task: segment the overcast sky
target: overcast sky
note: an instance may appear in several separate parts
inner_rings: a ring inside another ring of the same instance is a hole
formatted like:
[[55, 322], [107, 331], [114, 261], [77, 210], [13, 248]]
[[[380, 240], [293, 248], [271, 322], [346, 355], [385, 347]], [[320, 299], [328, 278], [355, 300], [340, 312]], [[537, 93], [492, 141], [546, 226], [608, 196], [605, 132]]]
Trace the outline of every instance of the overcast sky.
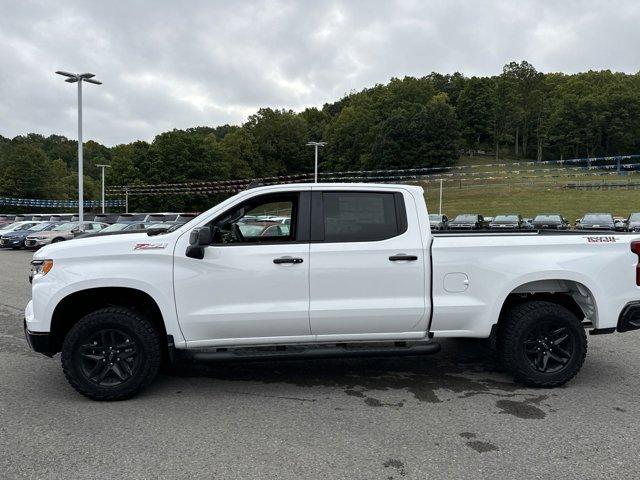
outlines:
[[110, 145], [139, 139], [152, 140], [154, 135], [170, 129], [203, 125], [240, 124], [261, 106], [299, 110], [336, 100], [346, 93], [406, 75], [422, 76], [432, 72], [484, 75], [499, 73], [506, 61], [527, 59], [540, 71], [575, 72], [601, 68], [634, 73], [640, 69], [640, 1], [426, 1], [178, 1], [160, 0], [111, 2], [5, 0], [0, 2], [0, 135], [11, 137], [29, 132], [62, 134], [76, 139], [76, 88], [52, 73], [57, 70], [94, 73], [105, 85], [84, 87], [85, 137]]

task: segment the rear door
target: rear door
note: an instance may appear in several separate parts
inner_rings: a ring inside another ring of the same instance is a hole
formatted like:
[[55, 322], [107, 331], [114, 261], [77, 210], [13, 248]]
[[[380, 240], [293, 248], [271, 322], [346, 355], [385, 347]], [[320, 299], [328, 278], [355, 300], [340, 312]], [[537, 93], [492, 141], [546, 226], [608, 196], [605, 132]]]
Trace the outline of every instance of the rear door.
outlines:
[[314, 191], [312, 199], [312, 216], [310, 258], [310, 321], [312, 333], [321, 341], [335, 337], [351, 339], [414, 338], [424, 336], [427, 329], [428, 309], [426, 300], [429, 289], [429, 281], [425, 272], [425, 254], [415, 202], [409, 191], [388, 189], [353, 191], [352, 186], [350, 190], [337, 188], [333, 190]]

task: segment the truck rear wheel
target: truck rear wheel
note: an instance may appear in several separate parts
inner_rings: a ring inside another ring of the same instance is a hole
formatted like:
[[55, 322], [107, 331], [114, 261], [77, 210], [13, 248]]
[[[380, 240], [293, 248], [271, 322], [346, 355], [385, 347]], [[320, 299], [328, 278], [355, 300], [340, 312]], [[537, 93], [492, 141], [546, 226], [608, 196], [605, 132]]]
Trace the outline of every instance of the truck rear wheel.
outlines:
[[86, 397], [96, 400], [119, 400], [129, 398], [137, 394], [154, 380], [157, 375], [161, 361], [160, 335], [148, 320], [136, 312], [125, 308], [109, 307], [92, 312], [84, 317], [72, 327], [63, 342], [61, 357], [64, 374], [73, 388]]
[[579, 318], [563, 306], [548, 301], [531, 301], [514, 306], [509, 312], [499, 330], [499, 349], [502, 362], [513, 375], [516, 381], [528, 386], [539, 387], [554, 387], [562, 385], [574, 377], [583, 365], [587, 350], [586, 334]]

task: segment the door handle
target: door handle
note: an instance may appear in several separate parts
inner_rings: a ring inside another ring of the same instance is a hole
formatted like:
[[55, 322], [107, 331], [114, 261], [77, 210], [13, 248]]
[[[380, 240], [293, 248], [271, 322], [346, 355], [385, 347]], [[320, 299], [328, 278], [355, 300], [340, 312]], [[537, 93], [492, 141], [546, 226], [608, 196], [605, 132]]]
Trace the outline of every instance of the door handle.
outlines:
[[396, 254], [389, 257], [390, 262], [391, 261], [415, 261], [419, 258], [417, 256], [413, 255], [400, 254]]
[[273, 261], [274, 264], [298, 264], [303, 263], [303, 259], [298, 257], [290, 257], [287, 256], [283, 257], [275, 258]]

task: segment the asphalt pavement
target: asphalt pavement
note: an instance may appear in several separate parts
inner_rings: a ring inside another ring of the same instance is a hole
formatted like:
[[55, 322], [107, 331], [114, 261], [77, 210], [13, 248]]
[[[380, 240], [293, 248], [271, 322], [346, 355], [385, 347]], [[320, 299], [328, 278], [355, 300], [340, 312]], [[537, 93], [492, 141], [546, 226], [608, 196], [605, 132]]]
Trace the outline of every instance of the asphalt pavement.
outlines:
[[163, 478], [180, 479], [400, 479], [559, 478], [568, 479], [637, 478], [640, 467], [640, 332], [589, 337], [589, 353], [581, 373], [563, 389], [529, 389], [513, 384], [481, 341], [445, 341], [441, 353], [425, 357], [272, 362], [216, 365], [212, 364], [182, 365], [162, 376], [139, 397], [124, 402], [98, 403], [78, 395], [64, 380], [58, 355], [52, 359], [28, 351], [22, 332], [23, 309], [31, 295], [27, 278], [31, 253], [1, 250], [0, 255], [0, 478], [129, 479]]

